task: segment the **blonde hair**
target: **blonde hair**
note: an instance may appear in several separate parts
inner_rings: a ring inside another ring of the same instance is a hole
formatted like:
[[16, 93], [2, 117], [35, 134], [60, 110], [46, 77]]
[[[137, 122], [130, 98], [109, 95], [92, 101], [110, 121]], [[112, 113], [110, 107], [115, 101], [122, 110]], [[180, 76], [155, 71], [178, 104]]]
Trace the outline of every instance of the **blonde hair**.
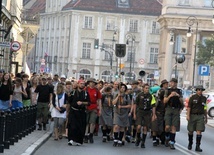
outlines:
[[60, 84], [57, 84], [56, 94], [62, 94], [64, 91], [64, 85], [63, 85], [59, 83]]

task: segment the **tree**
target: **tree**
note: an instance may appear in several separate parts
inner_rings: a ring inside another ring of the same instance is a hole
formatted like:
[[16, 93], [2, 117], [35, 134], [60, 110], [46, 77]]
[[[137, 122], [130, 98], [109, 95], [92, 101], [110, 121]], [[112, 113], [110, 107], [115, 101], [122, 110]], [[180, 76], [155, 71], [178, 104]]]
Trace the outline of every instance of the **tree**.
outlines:
[[214, 66], [214, 36], [213, 36], [210, 38], [203, 41], [205, 42], [200, 41], [202, 42], [198, 42], [198, 48], [199, 50], [197, 54], [196, 63], [199, 64], [209, 64], [210, 66]]

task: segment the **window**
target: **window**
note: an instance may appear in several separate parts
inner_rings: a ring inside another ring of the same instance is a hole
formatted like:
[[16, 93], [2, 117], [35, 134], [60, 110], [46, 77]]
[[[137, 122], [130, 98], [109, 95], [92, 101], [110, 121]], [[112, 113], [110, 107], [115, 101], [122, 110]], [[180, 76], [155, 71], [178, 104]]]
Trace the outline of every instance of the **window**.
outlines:
[[86, 69], [82, 69], [81, 71], [80, 69], [80, 74], [79, 75], [84, 77], [86, 80], [91, 77], [91, 75], [90, 71]]
[[105, 51], [104, 60], [110, 60], [111, 58], [110, 53]]
[[182, 5], [189, 5], [189, 0], [179, 0], [179, 4]]
[[152, 33], [155, 34], [159, 34], [159, 30], [158, 23], [154, 21], [152, 23]]
[[51, 25], [52, 29], [54, 29], [55, 17], [53, 17], [52, 20], [52, 24]]
[[84, 21], [84, 28], [88, 29], [92, 29], [92, 17], [88, 16], [85, 16]]
[[103, 79], [105, 81], [109, 81], [110, 83], [111, 79], [111, 75], [112, 76], [110, 72], [111, 71], [104, 71], [102, 74], [101, 79]]
[[129, 31], [132, 32], [138, 32], [138, 20], [132, 19], [130, 21]]
[[[113, 46], [109, 44], [104, 44], [104, 49], [106, 50], [104, 56], [104, 60], [111, 60], [111, 56], [110, 55], [112, 52]], [[112, 59], [113, 61], [113, 56]]]
[[91, 45], [91, 43], [83, 43], [82, 56], [83, 59], [90, 59]]
[[107, 18], [107, 21], [106, 30], [114, 30], [115, 28], [115, 18]]
[[6, 7], [7, 5], [7, 0], [3, 0], [2, 3], [2, 5]]
[[135, 48], [133, 47], [128, 47], [127, 60], [129, 62], [135, 62]]
[[150, 63], [152, 63], [157, 64], [158, 62], [158, 50], [160, 49], [156, 48], [152, 48], [154, 47], [150, 48]]
[[212, 7], [212, 2], [214, 6], [214, 2], [211, 1], [213, 0], [204, 0], [204, 6], [207, 7]]

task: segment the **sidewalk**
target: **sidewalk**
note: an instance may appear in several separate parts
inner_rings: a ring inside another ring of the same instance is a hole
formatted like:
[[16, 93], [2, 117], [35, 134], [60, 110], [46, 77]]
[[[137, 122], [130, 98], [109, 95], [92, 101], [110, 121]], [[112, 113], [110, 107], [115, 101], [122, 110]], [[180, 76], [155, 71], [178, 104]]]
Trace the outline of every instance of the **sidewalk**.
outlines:
[[[47, 130], [45, 131], [42, 130], [42, 131], [35, 130], [31, 133], [24, 137], [16, 143], [13, 144], [15, 145], [10, 145], [10, 149], [4, 149], [4, 151], [3, 155], [30, 155], [34, 153], [42, 144], [46, 142], [51, 135], [51, 133], [49, 128], [47, 125]], [[1, 155], [1, 152], [0, 154]]]
[[[10, 149], [4, 149], [4, 155], [32, 155], [42, 144], [46, 142], [51, 135], [50, 129], [47, 125], [47, 131], [40, 131], [36, 130], [30, 134], [28, 136], [24, 137], [16, 143], [14, 145], [10, 146]], [[214, 119], [212, 118], [208, 118], [208, 122], [207, 125], [213, 127], [214, 127]]]

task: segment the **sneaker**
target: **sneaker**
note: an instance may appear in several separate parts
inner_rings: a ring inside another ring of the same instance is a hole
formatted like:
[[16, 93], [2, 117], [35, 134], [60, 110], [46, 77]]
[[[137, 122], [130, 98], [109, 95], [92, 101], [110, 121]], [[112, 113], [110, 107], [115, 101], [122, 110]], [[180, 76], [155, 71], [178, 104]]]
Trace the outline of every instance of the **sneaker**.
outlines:
[[171, 142], [169, 143], [170, 149], [174, 150], [175, 149], [174, 144], [174, 142]]
[[73, 145], [73, 140], [70, 140], [68, 143], [68, 145]]
[[145, 148], [145, 142], [142, 141], [141, 144], [141, 148]]
[[113, 146], [116, 147], [118, 143], [118, 140], [114, 140]]
[[117, 145], [118, 147], [122, 147], [123, 143], [122, 145], [122, 141], [118, 141]]
[[103, 138], [102, 142], [106, 142], [107, 141], [107, 137], [103, 136]]
[[157, 141], [153, 141], [153, 146], [158, 146]]
[[81, 146], [82, 144], [76, 142], [72, 140], [71, 139], [68, 143], [68, 145], [77, 146]]

